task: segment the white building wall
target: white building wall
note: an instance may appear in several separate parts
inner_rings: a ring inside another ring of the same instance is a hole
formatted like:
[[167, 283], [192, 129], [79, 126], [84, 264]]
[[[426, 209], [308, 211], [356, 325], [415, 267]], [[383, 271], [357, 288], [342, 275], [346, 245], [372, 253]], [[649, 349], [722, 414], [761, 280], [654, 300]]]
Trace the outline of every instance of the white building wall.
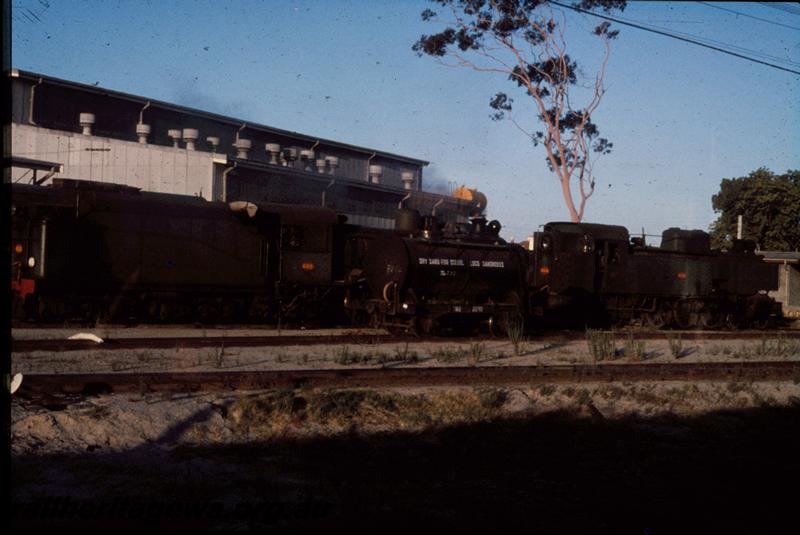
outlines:
[[[11, 138], [12, 155], [64, 164], [64, 172], [55, 176], [60, 177], [129, 185], [149, 191], [199, 196], [211, 200], [214, 154], [210, 153], [156, 145], [145, 145], [134, 142], [50, 129], [15, 123], [11, 123]], [[29, 182], [32, 172], [26, 169], [14, 168], [11, 174], [11, 181]]]

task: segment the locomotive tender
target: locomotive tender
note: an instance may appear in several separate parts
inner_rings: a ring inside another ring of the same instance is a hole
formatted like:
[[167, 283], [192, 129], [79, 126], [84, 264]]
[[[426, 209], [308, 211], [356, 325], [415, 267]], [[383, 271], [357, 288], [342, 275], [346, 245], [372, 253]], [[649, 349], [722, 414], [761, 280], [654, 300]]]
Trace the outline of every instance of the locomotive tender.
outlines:
[[12, 186], [12, 282], [14, 317], [48, 321], [66, 319], [140, 321], [273, 321], [281, 314], [289, 317], [314, 310], [335, 292], [332, 256], [334, 238], [331, 229], [339, 219], [331, 209], [285, 205], [211, 202], [187, 196], [139, 191], [132, 187], [56, 178], [50, 187], [19, 185]]
[[431, 332], [450, 326], [473, 327], [483, 322], [501, 333], [516, 325], [567, 318], [572, 325], [645, 323], [654, 327], [762, 326], [775, 314], [776, 304], [765, 293], [777, 287], [777, 269], [753, 253], [754, 243], [737, 239], [729, 252], [711, 251], [706, 232], [666, 229], [660, 247], [645, 246], [643, 238], [630, 237], [625, 227], [582, 223], [549, 223], [535, 234], [533, 252], [499, 238], [500, 223], [475, 216], [469, 224], [439, 222], [433, 214], [423, 218], [417, 211], [399, 208], [394, 231], [347, 225], [346, 218], [327, 208], [242, 201], [225, 203], [178, 195], [144, 192], [132, 187], [57, 178], [51, 187], [12, 185], [12, 271], [13, 315], [16, 319], [229, 322], [324, 321], [336, 323], [349, 316], [354, 323], [383, 326], [393, 330]]

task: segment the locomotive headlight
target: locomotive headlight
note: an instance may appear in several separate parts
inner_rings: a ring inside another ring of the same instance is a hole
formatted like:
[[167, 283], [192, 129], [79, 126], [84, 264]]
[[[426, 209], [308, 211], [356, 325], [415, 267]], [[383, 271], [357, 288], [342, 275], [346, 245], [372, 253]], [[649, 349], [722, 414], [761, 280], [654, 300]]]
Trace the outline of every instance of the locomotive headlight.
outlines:
[[36, 264], [36, 259], [32, 256], [28, 258], [27, 263], [28, 267], [30, 268], [34, 268]]
[[23, 252], [23, 248], [22, 244], [18, 243], [19, 244], [16, 244], [14, 249], [15, 251], [15, 253], [20, 254]]
[[551, 246], [551, 238], [548, 236], [544, 236], [542, 239], [541, 245], [542, 249], [546, 250], [550, 248]]
[[404, 310], [408, 310], [409, 306], [407, 303], [403, 303], [402, 305], [402, 309]]
[[306, 272], [310, 272], [315, 270], [315, 264], [312, 262], [302, 262], [300, 268], [301, 266], [301, 270]]
[[541, 274], [546, 275], [548, 275], [550, 272], [550, 268], [547, 266], [541, 266], [539, 270]]
[[687, 273], [685, 272], [678, 272], [677, 275], [677, 279], [683, 281], [687, 279]]

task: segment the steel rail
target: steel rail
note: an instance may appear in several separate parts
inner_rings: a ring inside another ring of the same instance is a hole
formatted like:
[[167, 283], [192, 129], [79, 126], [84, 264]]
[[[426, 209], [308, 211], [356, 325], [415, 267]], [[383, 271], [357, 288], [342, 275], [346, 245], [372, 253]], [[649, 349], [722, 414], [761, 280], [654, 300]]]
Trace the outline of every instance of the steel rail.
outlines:
[[[438, 337], [426, 336], [422, 337], [375, 334], [351, 334], [339, 335], [261, 336], [158, 337], [124, 338], [108, 338], [102, 343], [97, 343], [90, 340], [40, 339], [11, 340], [12, 353], [23, 353], [37, 351], [51, 351], [55, 352], [72, 351], [143, 349], [200, 348], [207, 347], [269, 347], [299, 345], [337, 345], [352, 344], [357, 345], [387, 343], [419, 343], [424, 342], [455, 343], [483, 340], [503, 340], [503, 338], [481, 337]], [[662, 340], [671, 337], [680, 336], [682, 340], [746, 340], [766, 338], [800, 339], [800, 331], [689, 331], [629, 332], [621, 331], [611, 331], [615, 337], [625, 338], [630, 335], [637, 339]], [[585, 332], [570, 331], [559, 333], [546, 333], [540, 336], [534, 334], [529, 337], [530, 342], [557, 342], [581, 340], [586, 338]]]
[[162, 373], [60, 374], [27, 374], [20, 392], [25, 396], [40, 393], [44, 395], [170, 392], [200, 392], [312, 387], [320, 388], [359, 387], [517, 385], [524, 384], [576, 382], [679, 381], [760, 381], [797, 379], [800, 375], [800, 361], [755, 362], [575, 365], [484, 367], [464, 367], [367, 369], [361, 368], [308, 370], [189, 372]]

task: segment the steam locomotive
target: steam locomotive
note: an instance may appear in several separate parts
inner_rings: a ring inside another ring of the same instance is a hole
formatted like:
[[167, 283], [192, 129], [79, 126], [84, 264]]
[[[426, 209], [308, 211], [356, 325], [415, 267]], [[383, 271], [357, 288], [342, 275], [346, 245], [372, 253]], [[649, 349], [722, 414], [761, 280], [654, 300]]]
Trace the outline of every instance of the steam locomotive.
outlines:
[[672, 228], [663, 231], [660, 247], [646, 246], [643, 237], [630, 237], [625, 227], [582, 223], [550, 223], [534, 235], [535, 251], [531, 257], [531, 310], [536, 315], [577, 319], [585, 323], [618, 324], [640, 323], [654, 327], [676, 326], [682, 328], [763, 327], [780, 315], [780, 304], [768, 297], [767, 292], [778, 288], [778, 273], [776, 267], [765, 262], [755, 252], [755, 242], [735, 239], [729, 251], [710, 250], [710, 236], [703, 231]]
[[315, 322], [369, 324], [399, 331], [428, 333], [455, 328], [473, 328], [483, 324], [502, 334], [516, 325], [566, 322], [576, 325], [638, 322], [655, 326], [703, 327], [765, 325], [780, 307], [765, 292], [777, 288], [777, 270], [755, 255], [753, 242], [736, 241], [729, 252], [711, 251], [706, 232], [669, 229], [663, 233], [661, 247], [646, 246], [642, 238], [630, 237], [625, 227], [592, 224], [550, 223], [535, 235], [532, 252], [500, 238], [500, 223], [475, 216], [470, 223], [442, 223], [433, 215], [423, 217], [414, 210], [398, 209], [394, 231], [348, 225], [345, 217], [328, 208], [239, 201], [224, 203], [177, 195], [146, 192], [127, 186], [58, 179], [50, 187], [12, 185], [12, 270], [13, 318], [42, 321], [83, 320], [158, 322]]

